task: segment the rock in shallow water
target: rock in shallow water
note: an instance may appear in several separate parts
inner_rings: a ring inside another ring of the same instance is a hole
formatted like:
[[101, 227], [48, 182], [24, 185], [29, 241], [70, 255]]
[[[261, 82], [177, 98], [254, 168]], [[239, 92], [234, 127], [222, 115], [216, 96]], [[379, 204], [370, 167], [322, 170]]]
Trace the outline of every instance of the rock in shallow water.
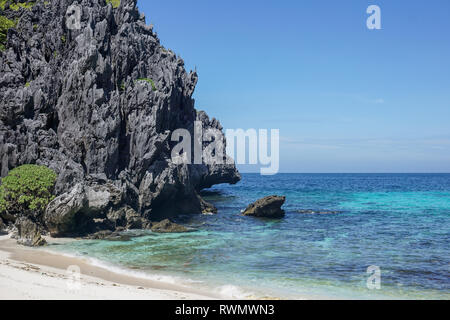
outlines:
[[129, 241], [133, 238], [132, 237], [131, 235], [124, 234], [120, 232], [104, 231], [100, 231], [98, 232], [90, 235], [86, 237], [85, 238], [85, 239], [94, 240], [99, 240], [118, 241], [122, 241], [124, 242]]
[[277, 218], [283, 217], [285, 215], [285, 211], [280, 208], [284, 203], [287, 197], [273, 195], [257, 200], [255, 203], [251, 204], [244, 210], [243, 215], [248, 216], [260, 217]]
[[166, 219], [158, 223], [154, 223], [151, 229], [153, 232], [162, 233], [179, 233], [188, 232], [189, 230], [185, 227], [172, 222], [168, 219]]

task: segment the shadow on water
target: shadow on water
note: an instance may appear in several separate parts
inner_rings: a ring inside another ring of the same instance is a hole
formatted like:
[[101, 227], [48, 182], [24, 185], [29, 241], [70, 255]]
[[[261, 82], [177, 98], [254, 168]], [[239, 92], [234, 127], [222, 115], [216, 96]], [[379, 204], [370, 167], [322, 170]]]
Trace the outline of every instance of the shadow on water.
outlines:
[[210, 189], [206, 189], [201, 191], [200, 194], [203, 199], [209, 202], [216, 202], [217, 204], [222, 203], [230, 203], [234, 201], [237, 198], [236, 195], [231, 194], [223, 190]]
[[220, 197], [218, 196], [223, 196], [224, 192], [219, 190], [202, 190], [200, 193], [201, 196], [215, 196]]

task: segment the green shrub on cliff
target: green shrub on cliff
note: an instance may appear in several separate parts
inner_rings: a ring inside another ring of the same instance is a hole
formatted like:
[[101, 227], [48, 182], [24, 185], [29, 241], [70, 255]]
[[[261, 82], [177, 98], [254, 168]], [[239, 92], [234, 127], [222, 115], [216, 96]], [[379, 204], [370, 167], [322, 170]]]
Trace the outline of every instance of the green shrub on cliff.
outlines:
[[[16, 18], [14, 21], [9, 19], [4, 15], [0, 15], [0, 51], [4, 51], [7, 38], [7, 33], [9, 29], [15, 27], [17, 24], [18, 19]], [[31, 10], [31, 8], [37, 3], [34, 1], [28, 1], [6, 0], [0, 0], [0, 9], [5, 10], [8, 4], [8, 9], [14, 11], [18, 11], [21, 9]]]
[[143, 81], [149, 83], [151, 86], [153, 91], [157, 91], [157, 89], [153, 80], [148, 78], [140, 78], [135, 81]]
[[54, 171], [44, 166], [32, 165], [24, 165], [14, 169], [9, 172], [8, 176], [4, 177], [0, 186], [0, 214], [5, 213], [9, 215], [13, 215], [21, 213], [31, 212], [43, 212], [50, 201], [54, 199], [53, 192], [57, 176]]
[[16, 26], [16, 22], [13, 21], [4, 16], [0, 15], [0, 50], [5, 50], [5, 46], [7, 38], [7, 34], [9, 29], [12, 28]]
[[107, 5], [108, 4], [111, 3], [113, 8], [118, 8], [120, 5], [121, 1], [119, 0], [106, 0]]
[[17, 11], [22, 8], [30, 10], [35, 4], [35, 1], [30, 1], [24, 0], [26, 1], [8, 0], [0, 0], [0, 8], [3, 10], [5, 10], [6, 4], [9, 4], [9, 9], [16, 11]]

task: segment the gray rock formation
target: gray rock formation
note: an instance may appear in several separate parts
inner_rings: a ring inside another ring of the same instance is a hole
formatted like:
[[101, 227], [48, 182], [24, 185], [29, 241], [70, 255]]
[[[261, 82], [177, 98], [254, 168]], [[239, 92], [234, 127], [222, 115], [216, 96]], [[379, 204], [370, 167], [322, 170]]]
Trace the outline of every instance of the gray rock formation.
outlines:
[[115, 231], [115, 232], [107, 230], [104, 230], [90, 235], [85, 238], [87, 239], [94, 240], [98, 240], [119, 241], [129, 241], [133, 238], [131, 237], [133, 236], [122, 233], [119, 231]]
[[249, 205], [244, 211], [243, 214], [247, 216], [263, 217], [272, 218], [279, 218], [285, 216], [285, 211], [280, 208], [284, 203], [286, 199], [284, 196], [273, 196], [269, 196], [258, 200], [254, 203]]
[[24, 217], [18, 219], [15, 225], [17, 229], [17, 233], [14, 237], [16, 238], [18, 243], [27, 246], [35, 247], [36, 246], [42, 246], [46, 244], [46, 239], [42, 238], [40, 230], [38, 226], [33, 222], [29, 219]]
[[185, 227], [172, 222], [168, 219], [164, 219], [163, 221], [154, 224], [151, 229], [153, 232], [160, 233], [179, 233], [188, 232], [189, 230]]
[[[13, 168], [22, 164], [33, 163], [48, 166], [58, 174], [56, 189], [57, 198], [50, 204], [43, 220], [52, 235], [63, 236], [118, 227], [145, 227], [149, 220], [164, 218], [172, 214], [214, 212], [214, 208], [200, 199], [199, 190], [220, 183], [237, 183], [241, 178], [234, 165], [221, 164], [177, 165], [171, 161], [171, 134], [175, 129], [184, 128], [193, 132], [195, 120], [201, 121], [204, 128], [222, 128], [218, 121], [195, 109], [192, 96], [197, 80], [197, 73], [185, 71], [183, 60], [161, 46], [158, 38], [136, 7], [136, 0], [122, 0], [120, 6], [114, 9], [103, 0], [54, 0], [37, 2], [31, 9], [7, 10], [0, 13], [13, 20], [19, 17], [17, 27], [9, 29], [5, 51], [0, 51], [0, 175], [4, 176]], [[76, 4], [81, 10], [80, 29], [68, 28], [68, 7]]]

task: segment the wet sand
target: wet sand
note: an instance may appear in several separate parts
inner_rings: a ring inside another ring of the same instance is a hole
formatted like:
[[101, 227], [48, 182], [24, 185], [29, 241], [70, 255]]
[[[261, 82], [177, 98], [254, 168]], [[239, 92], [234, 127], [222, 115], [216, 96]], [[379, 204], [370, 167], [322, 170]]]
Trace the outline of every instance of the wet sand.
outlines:
[[[10, 239], [9, 236], [1, 236], [0, 241], [0, 299], [56, 299], [60, 300], [71, 299], [98, 299], [125, 300], [129, 299], [150, 300], [197, 300], [220, 299], [220, 296], [191, 287], [152, 280], [117, 273], [91, 264], [86, 260], [48, 252], [43, 249], [28, 248], [18, 245], [14, 239]], [[80, 270], [79, 276], [68, 271], [70, 266], [76, 266], [69, 270]], [[56, 239], [46, 239], [54, 243], [68, 240]]]

